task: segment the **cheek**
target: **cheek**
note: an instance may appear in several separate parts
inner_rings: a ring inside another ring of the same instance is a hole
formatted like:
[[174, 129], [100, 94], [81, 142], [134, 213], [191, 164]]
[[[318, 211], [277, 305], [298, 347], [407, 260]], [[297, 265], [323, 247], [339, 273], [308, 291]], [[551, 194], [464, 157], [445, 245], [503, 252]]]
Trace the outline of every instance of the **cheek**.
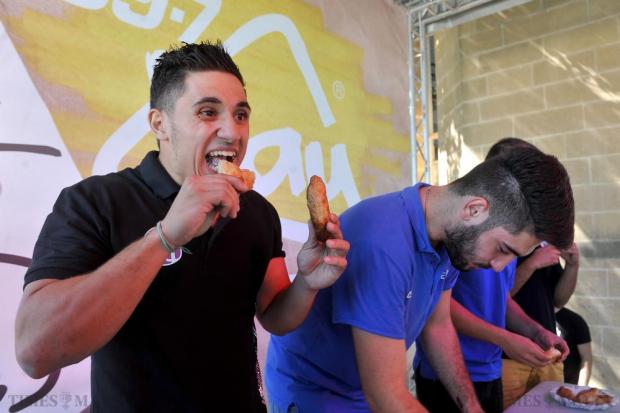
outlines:
[[481, 258], [487, 261], [493, 258], [495, 248], [487, 243], [479, 242], [478, 243], [477, 247], [475, 251], [478, 258]]

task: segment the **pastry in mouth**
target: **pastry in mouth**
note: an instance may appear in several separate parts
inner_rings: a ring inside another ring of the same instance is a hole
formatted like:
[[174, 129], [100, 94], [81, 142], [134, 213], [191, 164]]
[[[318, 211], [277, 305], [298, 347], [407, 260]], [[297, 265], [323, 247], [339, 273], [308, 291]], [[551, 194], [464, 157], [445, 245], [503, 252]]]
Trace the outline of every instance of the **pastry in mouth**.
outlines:
[[213, 169], [220, 174], [224, 174], [234, 176], [241, 179], [248, 188], [248, 189], [252, 189], [255, 181], [255, 173], [249, 170], [245, 169], [241, 169], [236, 165], [230, 161], [220, 158], [214, 157], [209, 161], [213, 163], [209, 165]]
[[216, 171], [217, 165], [221, 159], [230, 163], [234, 162], [237, 156], [237, 153], [233, 151], [229, 151], [215, 150], [217, 151], [212, 151], [206, 154], [205, 158], [208, 166], [213, 170]]

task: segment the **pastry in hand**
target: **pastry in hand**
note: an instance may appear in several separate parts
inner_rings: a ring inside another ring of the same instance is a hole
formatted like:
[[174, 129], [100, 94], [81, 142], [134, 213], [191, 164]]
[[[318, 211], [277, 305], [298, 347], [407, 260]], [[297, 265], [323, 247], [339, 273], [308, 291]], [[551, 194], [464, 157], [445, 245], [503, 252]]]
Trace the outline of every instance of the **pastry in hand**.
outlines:
[[307, 197], [307, 204], [312, 224], [318, 240], [324, 242], [331, 237], [326, 227], [329, 220], [330, 213], [325, 184], [321, 178], [315, 175], [313, 175], [310, 180], [306, 193]]
[[546, 357], [550, 358], [552, 363], [556, 363], [561, 359], [562, 355], [562, 354], [559, 350], [554, 347], [550, 347], [549, 349], [544, 352]]

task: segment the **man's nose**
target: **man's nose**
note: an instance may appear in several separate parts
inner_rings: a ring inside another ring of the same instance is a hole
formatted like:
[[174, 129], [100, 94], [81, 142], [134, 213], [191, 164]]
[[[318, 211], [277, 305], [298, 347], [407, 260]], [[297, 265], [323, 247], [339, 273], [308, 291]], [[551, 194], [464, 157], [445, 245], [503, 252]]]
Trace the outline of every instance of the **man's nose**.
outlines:
[[242, 126], [235, 119], [233, 115], [227, 115], [222, 118], [220, 123], [220, 127], [218, 131], [218, 137], [228, 142], [229, 143], [233, 143], [240, 139], [242, 135]]
[[504, 269], [506, 265], [507, 265], [515, 258], [514, 254], [501, 254], [503, 255], [497, 257], [492, 260], [491, 260], [490, 264], [493, 269], [495, 272], [499, 272]]

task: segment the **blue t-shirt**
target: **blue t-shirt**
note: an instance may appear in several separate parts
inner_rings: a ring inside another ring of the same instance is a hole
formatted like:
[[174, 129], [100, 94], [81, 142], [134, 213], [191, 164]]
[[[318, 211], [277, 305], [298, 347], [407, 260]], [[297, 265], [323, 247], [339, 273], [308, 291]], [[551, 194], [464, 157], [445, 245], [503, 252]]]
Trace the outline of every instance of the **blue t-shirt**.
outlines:
[[437, 303], [442, 292], [453, 287], [459, 272], [453, 268], [443, 247], [437, 252], [430, 244], [426, 230], [424, 214], [420, 201], [419, 184], [401, 191], [365, 200], [346, 211], [340, 218], [343, 233], [351, 245], [347, 270], [333, 286], [320, 291], [306, 320], [298, 329], [284, 336], [272, 336], [267, 357], [265, 379], [269, 401], [284, 409], [293, 402], [301, 412], [368, 412], [369, 408], [363, 395], [356, 362], [351, 326], [382, 336], [404, 340], [407, 347], [414, 342]]
[[[498, 273], [491, 269], [481, 269], [462, 272], [457, 283], [452, 288], [452, 297], [472, 313], [478, 317], [498, 327], [505, 328], [507, 295], [514, 284], [516, 265], [516, 258]], [[495, 380], [501, 377], [502, 359], [502, 351], [499, 346], [461, 334], [459, 334], [460, 344], [466, 366], [473, 382], [479, 382]], [[437, 376], [429, 363], [422, 347], [418, 342], [414, 364], [424, 378], [436, 380]]]

